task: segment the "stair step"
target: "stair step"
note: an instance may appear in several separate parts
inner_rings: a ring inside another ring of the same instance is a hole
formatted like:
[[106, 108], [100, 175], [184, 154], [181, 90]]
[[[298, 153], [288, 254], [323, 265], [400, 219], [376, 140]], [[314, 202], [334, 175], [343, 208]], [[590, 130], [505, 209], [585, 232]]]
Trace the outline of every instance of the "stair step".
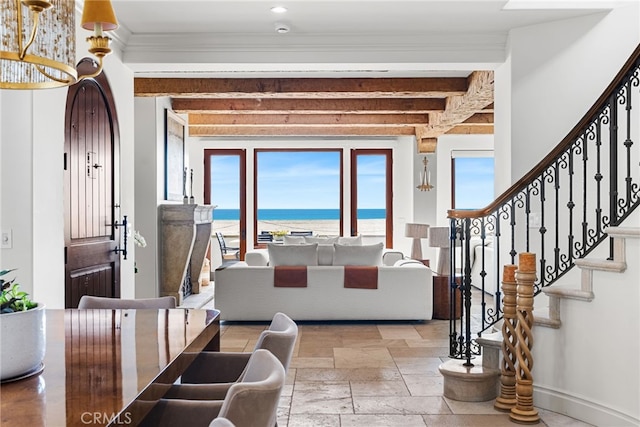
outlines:
[[554, 319], [550, 318], [545, 314], [549, 312], [548, 307], [544, 307], [539, 309], [534, 310], [533, 314], [534, 320], [534, 325], [544, 327], [555, 329], [559, 329], [561, 326], [561, 321], [558, 319]]
[[594, 299], [594, 293], [589, 291], [561, 286], [552, 286], [547, 288], [543, 288], [542, 292], [549, 296], [560, 298], [571, 299], [590, 302]]
[[636, 227], [606, 227], [603, 231], [612, 237], [637, 238], [640, 238], [640, 228]]
[[575, 265], [582, 269], [597, 270], [602, 271], [615, 272], [619, 273], [626, 270], [626, 262], [620, 262], [604, 259], [585, 258], [575, 260]]

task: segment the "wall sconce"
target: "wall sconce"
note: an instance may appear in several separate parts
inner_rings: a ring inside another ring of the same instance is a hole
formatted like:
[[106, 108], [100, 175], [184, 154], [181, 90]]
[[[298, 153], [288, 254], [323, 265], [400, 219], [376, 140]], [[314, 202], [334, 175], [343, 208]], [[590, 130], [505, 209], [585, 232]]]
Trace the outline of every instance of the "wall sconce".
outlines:
[[[75, 1], [65, 0], [0, 0], [2, 25], [0, 35], [1, 46], [0, 55], [0, 89], [29, 89], [52, 88], [71, 85], [80, 79], [96, 77], [102, 70], [102, 58], [111, 52], [110, 44], [111, 39], [102, 32], [116, 30], [118, 24], [110, 0], [85, 0], [82, 17], [82, 28], [94, 31], [93, 35], [87, 38], [90, 45], [89, 51], [98, 58], [99, 66], [95, 73], [78, 77], [76, 69], [75, 48]], [[28, 41], [24, 38], [28, 33]]]
[[421, 238], [428, 238], [429, 234], [429, 225], [425, 224], [407, 223], [405, 226], [405, 236], [408, 237], [413, 238], [413, 241], [411, 254], [411, 258], [417, 260], [422, 260]]
[[435, 187], [431, 184], [430, 175], [430, 171], [428, 171], [428, 161], [426, 156], [424, 156], [423, 161], [424, 166], [423, 170], [420, 174], [419, 180], [420, 184], [416, 188], [422, 191], [429, 191]]

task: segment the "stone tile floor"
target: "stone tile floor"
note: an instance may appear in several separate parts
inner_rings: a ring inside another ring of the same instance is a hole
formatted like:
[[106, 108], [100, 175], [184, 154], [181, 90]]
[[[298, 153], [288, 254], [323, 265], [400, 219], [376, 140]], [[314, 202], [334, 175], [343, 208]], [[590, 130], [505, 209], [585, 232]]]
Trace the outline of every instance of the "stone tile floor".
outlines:
[[[442, 377], [438, 370], [439, 363], [448, 360], [447, 338], [449, 321], [433, 320], [426, 322], [334, 322], [299, 323], [299, 334], [278, 413], [278, 426], [283, 427], [338, 427], [485, 426], [489, 427], [514, 426], [508, 415], [493, 409], [493, 401], [475, 403], [454, 401], [442, 396]], [[225, 351], [251, 351], [260, 332], [267, 327], [268, 323], [222, 323], [221, 347]], [[540, 409], [541, 425], [552, 427], [589, 425], [565, 416]]]

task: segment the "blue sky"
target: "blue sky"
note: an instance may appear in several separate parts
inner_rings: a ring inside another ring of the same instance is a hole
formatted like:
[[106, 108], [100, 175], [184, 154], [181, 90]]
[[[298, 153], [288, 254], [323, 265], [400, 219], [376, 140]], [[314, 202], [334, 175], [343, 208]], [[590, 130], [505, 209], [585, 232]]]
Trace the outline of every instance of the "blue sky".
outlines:
[[493, 157], [457, 157], [455, 160], [455, 175], [456, 192], [455, 209], [477, 209], [484, 208], [494, 200], [494, 161]]
[[[340, 156], [338, 152], [310, 151], [303, 152], [265, 151], [258, 153], [258, 206], [263, 209], [339, 209]], [[477, 209], [487, 206], [494, 198], [493, 189], [494, 173], [493, 158], [477, 157], [456, 157], [456, 209]], [[385, 157], [376, 155], [360, 155], [358, 159], [358, 209], [384, 209]], [[239, 197], [238, 156], [212, 156], [211, 160], [213, 193], [212, 202], [221, 209], [239, 209]]]
[[[297, 152], [258, 152], [258, 206], [263, 209], [338, 209], [340, 193], [340, 152], [315, 151]], [[211, 160], [213, 196], [212, 203], [223, 209], [239, 209], [238, 191], [239, 184], [238, 175], [238, 156], [213, 156]], [[384, 208], [384, 158], [380, 156], [359, 156], [358, 170], [360, 175], [358, 190], [358, 208]]]

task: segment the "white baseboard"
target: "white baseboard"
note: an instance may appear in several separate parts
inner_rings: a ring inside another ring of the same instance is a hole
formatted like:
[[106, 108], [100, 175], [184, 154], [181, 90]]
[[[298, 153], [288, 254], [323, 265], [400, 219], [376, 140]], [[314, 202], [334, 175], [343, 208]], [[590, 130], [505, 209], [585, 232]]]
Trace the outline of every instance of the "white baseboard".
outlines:
[[587, 400], [586, 398], [569, 394], [565, 391], [550, 388], [542, 386], [534, 385], [534, 403], [535, 407], [544, 409], [562, 414], [596, 426], [609, 427], [640, 426], [640, 419], [603, 405], [599, 403]]

